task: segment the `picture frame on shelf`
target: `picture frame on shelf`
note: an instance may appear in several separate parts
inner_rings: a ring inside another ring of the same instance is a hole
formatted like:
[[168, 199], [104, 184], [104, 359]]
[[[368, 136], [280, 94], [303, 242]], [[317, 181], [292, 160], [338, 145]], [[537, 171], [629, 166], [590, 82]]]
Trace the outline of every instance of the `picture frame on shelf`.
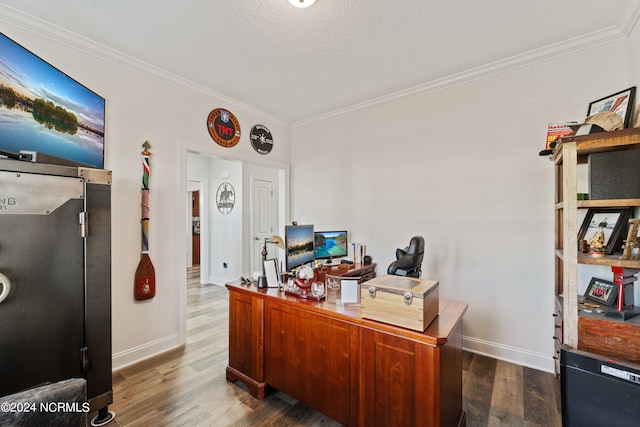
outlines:
[[589, 104], [588, 108], [587, 117], [589, 117], [597, 113], [613, 111], [617, 113], [623, 120], [624, 128], [629, 128], [634, 102], [636, 87], [634, 86], [624, 90], [594, 101]]
[[609, 307], [613, 306], [617, 302], [618, 289], [618, 285], [610, 281], [593, 277], [590, 282], [584, 294], [585, 298]]
[[598, 207], [596, 208], [589, 208], [577, 235], [578, 243], [583, 240], [589, 240], [597, 231], [599, 224], [605, 222], [604, 233], [604, 254], [610, 255], [617, 251], [622, 249], [622, 238], [629, 220], [633, 212], [633, 208], [627, 207]]

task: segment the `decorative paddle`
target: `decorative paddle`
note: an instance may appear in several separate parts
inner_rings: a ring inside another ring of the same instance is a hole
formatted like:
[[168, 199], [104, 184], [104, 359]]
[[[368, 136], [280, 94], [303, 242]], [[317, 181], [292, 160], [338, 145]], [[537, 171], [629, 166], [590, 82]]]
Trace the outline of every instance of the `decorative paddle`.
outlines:
[[155, 297], [155, 271], [149, 255], [149, 185], [150, 169], [149, 158], [151, 153], [149, 152], [150, 144], [146, 140], [143, 145], [142, 158], [143, 173], [142, 180], [142, 199], [141, 208], [142, 212], [141, 225], [142, 234], [141, 245], [141, 258], [135, 273], [134, 296], [136, 300], [146, 300]]

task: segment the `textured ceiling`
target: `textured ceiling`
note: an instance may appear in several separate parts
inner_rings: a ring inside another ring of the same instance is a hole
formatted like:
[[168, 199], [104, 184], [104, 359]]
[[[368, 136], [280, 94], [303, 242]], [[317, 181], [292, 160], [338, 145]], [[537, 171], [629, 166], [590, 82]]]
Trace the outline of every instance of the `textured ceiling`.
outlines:
[[234, 98], [288, 122], [303, 120], [535, 50], [582, 38], [598, 40], [593, 34], [617, 32], [622, 36], [637, 18], [638, 4], [632, 0], [493, 0], [484, 2], [469, 0], [319, 0], [307, 9], [294, 8], [285, 0], [48, 0], [0, 0], [2, 4], [41, 19], [205, 87]]

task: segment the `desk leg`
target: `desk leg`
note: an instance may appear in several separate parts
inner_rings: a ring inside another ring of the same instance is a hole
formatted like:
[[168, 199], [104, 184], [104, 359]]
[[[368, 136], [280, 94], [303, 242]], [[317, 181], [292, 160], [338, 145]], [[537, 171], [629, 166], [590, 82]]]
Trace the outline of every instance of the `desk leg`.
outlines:
[[258, 382], [239, 371], [233, 368], [228, 366], [226, 369], [226, 377], [227, 381], [232, 382], [239, 381], [243, 383], [247, 388], [250, 394], [254, 397], [261, 400], [265, 398], [271, 392], [271, 388], [266, 383], [262, 382]]

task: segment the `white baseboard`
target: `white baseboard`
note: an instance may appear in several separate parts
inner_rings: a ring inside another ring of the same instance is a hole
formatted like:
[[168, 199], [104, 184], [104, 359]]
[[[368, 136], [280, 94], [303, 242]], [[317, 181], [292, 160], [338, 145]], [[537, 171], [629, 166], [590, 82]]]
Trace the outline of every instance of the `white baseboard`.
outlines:
[[470, 352], [479, 354], [516, 364], [528, 367], [542, 371], [552, 373], [554, 372], [554, 361], [551, 355], [537, 353], [475, 338], [463, 336], [463, 349]]
[[[463, 349], [470, 352], [475, 353], [516, 364], [551, 373], [554, 373], [554, 361], [552, 357], [548, 355], [525, 350], [475, 338], [463, 336]], [[174, 349], [180, 346], [178, 334], [174, 334], [113, 355], [112, 362], [112, 370], [115, 371], [157, 355]]]
[[239, 280], [239, 278], [235, 279], [231, 279], [222, 277], [218, 277], [210, 276], [209, 283], [216, 284], [214, 285], [224, 286], [225, 284], [235, 280]]
[[113, 355], [112, 360], [112, 371], [115, 371], [149, 358], [176, 348], [180, 346], [178, 334], [174, 334], [124, 351]]

